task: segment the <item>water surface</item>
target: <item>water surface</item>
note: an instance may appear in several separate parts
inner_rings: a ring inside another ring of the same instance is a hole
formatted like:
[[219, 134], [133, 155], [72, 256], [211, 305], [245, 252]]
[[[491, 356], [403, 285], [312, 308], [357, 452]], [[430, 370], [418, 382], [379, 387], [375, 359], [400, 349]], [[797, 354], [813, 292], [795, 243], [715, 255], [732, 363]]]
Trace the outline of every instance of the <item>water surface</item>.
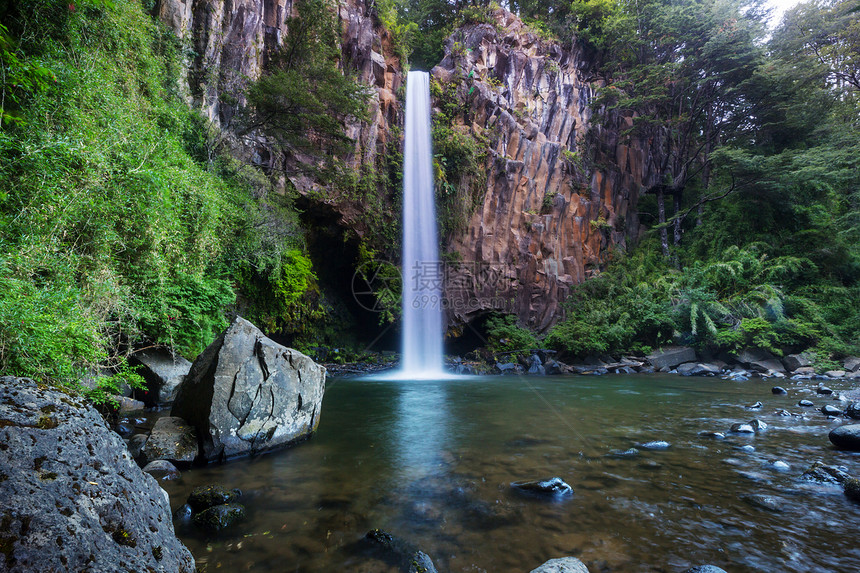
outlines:
[[[593, 377], [475, 377], [444, 381], [329, 380], [319, 430], [312, 439], [292, 449], [259, 458], [187, 471], [179, 483], [165, 483], [175, 509], [195, 486], [215, 482], [242, 489], [249, 520], [214, 539], [180, 528], [177, 532], [207, 571], [390, 571], [387, 565], [355, 551], [355, 544], [370, 528], [381, 528], [416, 544], [431, 556], [441, 572], [526, 572], [551, 558], [573, 554], [586, 562], [591, 572], [681, 571], [694, 564], [711, 563], [734, 573], [758, 571], [854, 572], [860, 559], [860, 505], [847, 500], [839, 487], [818, 486], [797, 479], [814, 460], [845, 466], [854, 476], [860, 474], [860, 455], [832, 449], [826, 435], [838, 423], [813, 410], [795, 406], [800, 397], [812, 399], [818, 407], [836, 401], [788, 383], [789, 396], [772, 396], [769, 382], [636, 375]], [[510, 490], [510, 481], [560, 476], [575, 488], [575, 496], [566, 500], [549, 501], [517, 496]], [[754, 418], [767, 422], [769, 429], [755, 436], [729, 435], [730, 424]], [[666, 440], [672, 447], [659, 451], [644, 450], [632, 458], [606, 455], [652, 440]], [[766, 510], [743, 499], [752, 493], [774, 497], [782, 511]], [[726, 431], [726, 440], [700, 436], [700, 431]], [[805, 417], [777, 416], [780, 407]], [[745, 408], [757, 401], [764, 402], [761, 411]], [[789, 464], [787, 471], [771, 465], [775, 460]]]

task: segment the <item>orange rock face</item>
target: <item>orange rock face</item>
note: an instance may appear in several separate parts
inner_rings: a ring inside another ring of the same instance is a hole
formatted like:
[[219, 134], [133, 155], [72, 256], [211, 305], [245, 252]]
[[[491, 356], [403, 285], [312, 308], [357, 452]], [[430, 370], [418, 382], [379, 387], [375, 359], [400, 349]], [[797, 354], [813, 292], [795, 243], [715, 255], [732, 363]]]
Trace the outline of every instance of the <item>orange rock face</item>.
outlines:
[[461, 29], [450, 39], [445, 59], [431, 72], [441, 84], [459, 82], [472, 119], [467, 129], [490, 136], [491, 148], [486, 192], [482, 206], [472, 214], [465, 230], [448, 238], [448, 248], [460, 262], [451, 266], [446, 294], [449, 327], [467, 323], [490, 310], [513, 312], [531, 328], [544, 332], [562, 317], [561, 304], [572, 286], [585, 280], [607, 262], [613, 248], [623, 248], [628, 240], [637, 238], [640, 229], [635, 207], [641, 190], [651, 185], [656, 169], [644, 143], [632, 138], [622, 141], [618, 133], [633, 122], [628, 118], [610, 116], [604, 125], [594, 125], [592, 103], [599, 84], [586, 78], [587, 64], [578, 52], [563, 51], [558, 45], [541, 40], [513, 15], [499, 9], [495, 25], [481, 24]]

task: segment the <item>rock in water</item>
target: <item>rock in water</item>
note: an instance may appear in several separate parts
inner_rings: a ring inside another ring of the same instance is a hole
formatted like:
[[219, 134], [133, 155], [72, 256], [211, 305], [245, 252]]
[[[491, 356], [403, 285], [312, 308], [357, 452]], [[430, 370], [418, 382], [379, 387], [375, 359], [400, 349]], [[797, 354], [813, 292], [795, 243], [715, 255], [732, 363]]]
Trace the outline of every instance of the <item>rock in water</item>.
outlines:
[[179, 386], [189, 371], [191, 363], [180, 355], [172, 354], [169, 350], [156, 348], [143, 350], [133, 354], [130, 359], [131, 365], [139, 365], [139, 372], [147, 383], [147, 393], [139, 394], [141, 399], [149, 406], [168, 403], [174, 400]]
[[565, 497], [573, 494], [573, 488], [565, 482], [560, 477], [553, 477], [545, 480], [513, 482], [510, 486], [517, 490], [532, 494], [551, 497]]
[[397, 561], [401, 569], [409, 573], [437, 573], [434, 563], [428, 555], [410, 543], [394, 536], [382, 530], [374, 529], [366, 534], [361, 543], [375, 553], [381, 553], [385, 558]]
[[860, 451], [860, 424], [854, 424], [850, 425], [844, 425], [834, 429], [829, 434], [829, 438], [832, 443], [839, 448], [854, 451]]
[[156, 422], [150, 435], [142, 449], [142, 454], [147, 463], [157, 460], [166, 460], [179, 467], [188, 468], [198, 455], [198, 439], [194, 428], [178, 417], [163, 417]]
[[203, 457], [210, 461], [258, 453], [288, 445], [312, 434], [318, 425], [325, 384], [325, 368], [300, 352], [275, 343], [249, 322], [238, 316], [228, 329], [197, 358], [179, 389], [171, 414], [183, 418], [197, 429]]
[[32, 380], [3, 377], [0, 381], [0, 545], [0, 570], [14, 572], [53, 571], [149, 571], [194, 573], [195, 560], [174, 534], [167, 495], [152, 477], [142, 472], [128, 453], [122, 439], [106, 425], [100, 414], [72, 397], [56, 390], [40, 389]]
[[216, 532], [226, 528], [239, 521], [245, 519], [245, 509], [241, 504], [232, 503], [228, 504], [217, 505], [204, 510], [193, 517], [193, 523], [197, 526], [209, 532]]
[[860, 502], [860, 479], [854, 478], [847, 478], [843, 483], [844, 492], [846, 496], [856, 502]]
[[241, 491], [237, 489], [230, 490], [218, 484], [201, 486], [194, 489], [189, 496], [187, 503], [190, 507], [196, 511], [201, 511], [219, 505], [234, 503], [241, 495]]
[[686, 570], [684, 573], [727, 573], [724, 569], [711, 565], [699, 565]]
[[851, 477], [846, 473], [843, 468], [823, 464], [822, 462], [814, 462], [801, 476], [802, 480], [826, 484], [841, 484]]
[[550, 560], [537, 568], [533, 569], [530, 573], [588, 573], [588, 570], [584, 563], [578, 559], [573, 557], [564, 557]]
[[650, 441], [643, 444], [639, 444], [638, 447], [645, 449], [652, 450], [664, 450], [670, 448], [671, 444], [665, 441], [661, 440], [653, 440], [655, 441]]

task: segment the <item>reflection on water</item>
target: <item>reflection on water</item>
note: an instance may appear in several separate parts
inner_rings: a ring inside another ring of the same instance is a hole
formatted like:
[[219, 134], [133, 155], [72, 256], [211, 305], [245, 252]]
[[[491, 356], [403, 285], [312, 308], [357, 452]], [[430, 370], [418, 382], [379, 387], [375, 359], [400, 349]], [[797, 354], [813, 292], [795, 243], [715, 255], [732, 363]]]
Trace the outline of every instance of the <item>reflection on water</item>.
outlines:
[[[800, 397], [812, 399], [818, 407], [833, 400], [792, 386], [790, 396], [772, 396], [767, 382], [736, 383], [719, 380], [640, 375], [635, 377], [468, 378], [440, 381], [333, 380], [327, 389], [319, 432], [313, 439], [290, 450], [259, 458], [187, 471], [180, 483], [164, 483], [176, 508], [195, 485], [216, 482], [243, 489], [249, 519], [235, 530], [210, 539], [181, 528], [177, 531], [207, 571], [390, 571], [386, 564], [369, 560], [353, 548], [367, 530], [380, 527], [413, 542], [433, 557], [441, 572], [526, 572], [550, 558], [573, 554], [587, 563], [591, 572], [682, 571], [693, 564], [712, 563], [734, 573], [779, 571], [854, 572], [860, 556], [856, 533], [860, 524], [860, 507], [846, 499], [840, 488], [812, 485], [796, 479], [814, 460], [839, 465], [860, 476], [860, 455], [832, 450], [825, 436], [837, 423], [817, 412], [795, 406]], [[574, 486], [574, 498], [555, 503], [511, 495], [509, 482], [558, 476]], [[756, 417], [770, 425], [764, 433], [748, 436], [727, 434], [725, 440], [699, 435], [703, 431], [727, 432], [730, 425]], [[653, 440], [670, 441], [669, 450], [641, 450], [634, 456], [607, 456]], [[749, 500], [752, 493], [776, 499], [779, 511], [767, 510]], [[775, 414], [781, 407], [803, 416], [785, 417]], [[763, 409], [752, 411], [745, 406], [761, 400]]]

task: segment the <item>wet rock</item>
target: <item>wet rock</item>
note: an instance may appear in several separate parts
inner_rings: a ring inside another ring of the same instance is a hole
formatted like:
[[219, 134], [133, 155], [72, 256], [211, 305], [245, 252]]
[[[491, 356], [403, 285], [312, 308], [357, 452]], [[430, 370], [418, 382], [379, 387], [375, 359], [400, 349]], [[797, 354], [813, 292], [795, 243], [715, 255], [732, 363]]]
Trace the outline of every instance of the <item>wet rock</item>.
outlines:
[[564, 497], [572, 495], [574, 492], [572, 487], [559, 477], [553, 477], [543, 480], [513, 482], [509, 485], [515, 490], [541, 496], [554, 497]]
[[690, 347], [668, 347], [661, 350], [653, 352], [647, 356], [648, 361], [657, 369], [670, 368], [674, 368], [684, 363], [692, 362], [696, 362], [696, 354], [694, 349]]
[[772, 391], [772, 394], [777, 395], [784, 395], [788, 394], [787, 390], [784, 388], [780, 386], [774, 386], [771, 391]]
[[706, 431], [702, 431], [698, 433], [699, 436], [704, 437], [719, 439], [725, 439], [725, 434], [721, 432]]
[[781, 501], [779, 499], [769, 495], [759, 494], [747, 494], [740, 497], [747, 503], [755, 507], [775, 512], [782, 512]]
[[565, 557], [549, 560], [529, 573], [589, 573], [587, 568], [583, 562], [576, 558], [572, 557]]
[[144, 446], [148, 438], [148, 436], [144, 434], [137, 434], [132, 436], [128, 439], [127, 445], [129, 452], [132, 458], [138, 458], [141, 454]]
[[545, 373], [548, 375], [557, 375], [564, 374], [565, 370], [562, 364], [555, 360], [548, 360], [545, 364]]
[[180, 479], [181, 475], [180, 471], [172, 464], [165, 460], [158, 460], [147, 463], [143, 468], [143, 471], [151, 475], [158, 480], [163, 480], [172, 481]]
[[825, 405], [820, 408], [820, 411], [824, 414], [830, 416], [839, 416], [843, 413], [841, 409], [831, 405]]
[[179, 417], [163, 417], [156, 422], [149, 437], [143, 447], [142, 455], [146, 462], [157, 460], [167, 460], [179, 467], [188, 468], [198, 456], [198, 445], [197, 434], [194, 428]]
[[0, 381], [0, 488], [0, 570], [16, 572], [67, 571], [163, 571], [193, 573], [196, 568], [191, 554], [175, 537], [166, 493], [152, 477], [142, 471], [130, 456], [121, 438], [107, 426], [99, 413], [79, 399], [56, 390], [40, 388], [30, 379], [2, 377]]
[[762, 402], [758, 401], [757, 402], [749, 406], [747, 406], [747, 409], [753, 410], [757, 410], [762, 408], [763, 406]]
[[366, 534], [362, 541], [363, 545], [376, 553], [381, 553], [386, 560], [393, 561], [399, 565], [401, 570], [410, 573], [437, 573], [437, 570], [431, 558], [412, 544], [396, 537], [382, 530], [374, 529]]
[[755, 447], [751, 445], [745, 445], [741, 446], [738, 446], [736, 449], [747, 453], [751, 453], [755, 452]]
[[665, 441], [659, 440], [650, 441], [643, 444], [639, 444], [637, 447], [644, 449], [651, 450], [664, 450], [670, 448], [671, 444]]
[[849, 478], [843, 481], [843, 489], [846, 496], [853, 501], [860, 502], [860, 479], [854, 478]]
[[748, 423], [736, 423], [731, 426], [730, 431], [736, 433], [746, 433], [750, 434], [755, 433], [755, 429]]
[[800, 367], [795, 370], [794, 374], [804, 376], [810, 376], [815, 375], [815, 368], [810, 366], [806, 366], [804, 367]]
[[194, 512], [189, 504], [185, 504], [176, 509], [176, 510], [173, 514], [174, 521], [185, 524], [190, 522], [193, 516]]
[[531, 375], [545, 375], [546, 373], [545, 369], [538, 355], [534, 353], [529, 359], [529, 365], [527, 373]]
[[727, 380], [734, 381], [748, 381], [749, 379], [750, 373], [744, 370], [736, 370], [729, 373], [726, 377]]
[[813, 407], [814, 403], [810, 400], [802, 399], [797, 404], [798, 406], [803, 407]]
[[516, 363], [496, 363], [494, 369], [496, 374], [503, 375], [513, 375], [522, 374], [523, 370], [522, 366]]
[[216, 532], [224, 529], [245, 518], [245, 509], [242, 505], [234, 503], [217, 505], [204, 510], [197, 514], [193, 518], [193, 522], [196, 526], [209, 532]]
[[787, 410], [783, 409], [779, 409], [774, 412], [774, 414], [779, 416], [788, 417], [792, 416], [792, 414]]
[[758, 419], [754, 419], [750, 421], [749, 420], [749, 424], [753, 429], [756, 433], [764, 431], [769, 427], [764, 421]]
[[833, 390], [828, 387], [824, 386], [819, 386], [816, 390], [817, 395], [818, 394], [825, 395], [829, 395], [833, 394]]
[[851, 402], [846, 408], [844, 413], [847, 417], [860, 420], [860, 402]]
[[854, 424], [852, 425], [844, 425], [834, 429], [829, 434], [829, 439], [837, 448], [855, 451], [860, 451], [860, 424]]
[[841, 370], [832, 370], [824, 373], [827, 377], [836, 379], [845, 377], [846, 372]]
[[233, 458], [283, 447], [310, 436], [318, 426], [327, 370], [302, 353], [275, 343], [249, 322], [238, 316], [228, 329], [200, 354], [179, 389], [172, 408], [172, 415], [183, 418], [197, 430], [201, 443], [201, 456], [209, 461]]
[[713, 376], [721, 374], [721, 369], [719, 366], [712, 364], [691, 362], [689, 363], [682, 364], [677, 367], [678, 374], [685, 376]]
[[146, 392], [136, 391], [136, 396], [150, 406], [169, 403], [174, 400], [179, 386], [189, 372], [191, 364], [187, 359], [166, 349], [158, 348], [154, 348], [135, 352], [128, 360], [134, 366], [138, 366], [138, 372], [144, 379], [146, 383]]
[[800, 477], [801, 480], [827, 484], [841, 484], [851, 476], [841, 468], [834, 466], [826, 465], [821, 462], [814, 462]]
[[707, 564], [693, 567], [683, 572], [686, 573], [727, 573], [724, 569], [711, 565]]
[[606, 457], [615, 458], [631, 458], [635, 457], [639, 455], [639, 450], [635, 448], [630, 448], [626, 450], [615, 449], [611, 450], [606, 455]]
[[213, 506], [233, 503], [242, 495], [241, 491], [237, 489], [228, 489], [218, 484], [196, 487], [189, 496], [187, 503], [196, 511], [202, 511]]
[[789, 471], [791, 468], [790, 464], [780, 460], [776, 460], [768, 463], [766, 467], [777, 471], [784, 472]]
[[801, 368], [811, 366], [811, 357], [805, 353], [801, 353], [799, 354], [790, 354], [784, 357], [782, 361], [787, 370], [794, 372]]

